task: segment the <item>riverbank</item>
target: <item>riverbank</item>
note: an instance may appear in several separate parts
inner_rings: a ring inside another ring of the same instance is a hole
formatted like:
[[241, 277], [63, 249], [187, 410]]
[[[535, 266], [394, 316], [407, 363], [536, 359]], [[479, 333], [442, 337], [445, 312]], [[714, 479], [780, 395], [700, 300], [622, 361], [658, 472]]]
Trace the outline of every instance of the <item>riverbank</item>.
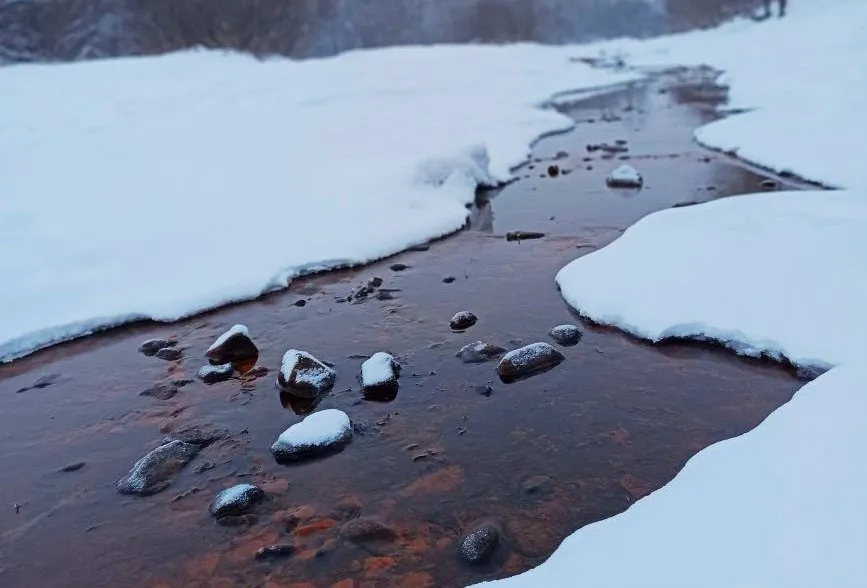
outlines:
[[[453, 354], [463, 344], [480, 339], [507, 347], [544, 340], [553, 325], [576, 320], [552, 285], [555, 273], [573, 258], [608, 244], [641, 217], [657, 210], [753, 191], [770, 178], [694, 145], [692, 131], [716, 116], [683, 71], [563, 108], [578, 123], [572, 132], [542, 140], [516, 182], [479, 200], [469, 230], [376, 264], [297, 280], [288, 291], [170, 325], [138, 325], [52, 348], [1, 368], [3, 503], [20, 505], [0, 511], [0, 581], [6, 586], [112, 585], [157, 586], [455, 586], [515, 574], [542, 562], [574, 529], [623, 511], [636, 499], [668, 482], [688, 458], [708, 445], [752, 429], [802, 385], [791, 371], [773, 363], [740, 359], [720, 349], [685, 342], [652, 347], [610, 330], [586, 326], [580, 344], [562, 351], [567, 360], [549, 372], [506, 386], [497, 379], [493, 364], [463, 365]], [[283, 403], [272, 382], [281, 354], [289, 347], [303, 348], [336, 365], [339, 382], [318, 407], [344, 409], [359, 427], [355, 442], [343, 453], [299, 467], [278, 466], [266, 448], [310, 406]], [[112, 484], [167, 433], [196, 423], [228, 429], [230, 437], [207, 448], [163, 493], [142, 500], [121, 497]], [[253, 382], [190, 383], [166, 401], [138, 395], [159, 382], [193, 378], [212, 339], [235, 322], [247, 325], [271, 374]], [[259, 484], [270, 494], [265, 510], [241, 528], [220, 527], [207, 515], [207, 505], [218, 490], [242, 480]], [[362, 357], [381, 350], [392, 351], [405, 366], [399, 393], [390, 404], [363, 402], [355, 379]], [[457, 539], [477, 521], [491, 519], [503, 528], [503, 542], [491, 563], [477, 570], [461, 564], [455, 556]], [[394, 531], [392, 541], [359, 544], [340, 533], [346, 519], [359, 515], [375, 517]], [[620, 162], [634, 165], [647, 179], [642, 191], [613, 191], [604, 186], [607, 173]], [[167, 363], [135, 352], [139, 342], [152, 337], [177, 337], [185, 357]], [[284, 561], [255, 562], [252, 555], [260, 546], [281, 541], [293, 541], [297, 553]], [[338, 301], [374, 277], [382, 277], [384, 296], [354, 303]], [[475, 312], [480, 322], [462, 335], [450, 332], [447, 320], [460, 309]], [[543, 239], [508, 243], [504, 234], [516, 230], [545, 232]], [[629, 151], [609, 155], [586, 146], [624, 141]], [[54, 384], [18, 393], [49, 374], [58, 374]], [[55, 471], [75, 461], [86, 464], [74, 473]], [[295, 528], [286, 528], [287, 517], [301, 520]], [[215, 468], [195, 474], [206, 460]]]

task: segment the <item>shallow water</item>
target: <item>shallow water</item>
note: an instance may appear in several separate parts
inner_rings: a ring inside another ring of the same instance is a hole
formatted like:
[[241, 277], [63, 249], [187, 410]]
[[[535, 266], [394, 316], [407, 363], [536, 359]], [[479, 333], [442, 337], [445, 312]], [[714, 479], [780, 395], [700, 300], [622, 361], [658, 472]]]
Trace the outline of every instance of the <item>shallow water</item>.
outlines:
[[[678, 204], [758, 190], [763, 177], [692, 143], [691, 129], [714, 116], [674, 75], [563, 109], [578, 121], [575, 131], [540, 141], [517, 182], [481, 198], [470, 229], [431, 245], [429, 251], [409, 252], [363, 269], [334, 272], [297, 281], [291, 290], [172, 325], [138, 325], [53, 348], [0, 369], [0, 504], [0, 586], [95, 586], [450, 587], [517, 573], [542, 562], [573, 529], [625, 510], [639, 497], [667, 483], [690, 457], [710, 443], [748, 432], [803, 384], [784, 366], [738, 358], [720, 349], [686, 342], [652, 346], [589, 324], [579, 345], [561, 349], [567, 360], [548, 372], [506, 386], [495, 376], [495, 363], [464, 365], [453, 356], [461, 345], [480, 339], [508, 347], [545, 340], [551, 326], [577, 320], [554, 289], [553, 276], [567, 262], [615, 239], [623, 229], [648, 213]], [[276, 465], [268, 450], [275, 437], [312, 406], [280, 395], [273, 382], [283, 352], [292, 346], [335, 364], [338, 384], [317, 406], [346, 410], [359, 429], [353, 443], [341, 453], [301, 466]], [[163, 493], [147, 498], [122, 497], [112, 486], [136, 460], [173, 429], [199, 422], [229, 428], [234, 436], [203, 451]], [[193, 378], [212, 339], [236, 322], [248, 325], [270, 375], [250, 383], [190, 384], [166, 402], [137, 395], [145, 388], [174, 378]], [[259, 483], [270, 493], [256, 520], [240, 527], [217, 526], [206, 510], [217, 491], [239, 482]], [[362, 357], [381, 350], [393, 352], [404, 365], [400, 390], [392, 402], [363, 402], [357, 380]], [[482, 520], [493, 520], [503, 528], [504, 541], [492, 563], [474, 569], [459, 562], [454, 552], [461, 533]], [[586, 151], [586, 144], [627, 140], [629, 161], [646, 177], [647, 186], [639, 192], [611, 191], [604, 186], [605, 174], [621, 161]], [[357, 513], [377, 517], [396, 531], [396, 540], [359, 545], [339, 535], [343, 521]], [[178, 336], [185, 356], [181, 362], [164, 362], [135, 352], [141, 339]], [[351, 303], [336, 301], [373, 276], [381, 276], [395, 298]], [[263, 562], [252, 559], [256, 548], [275, 542], [294, 542], [298, 551], [286, 560]], [[447, 323], [455, 311], [475, 312], [480, 322], [464, 333], [452, 333]], [[508, 243], [503, 234], [513, 230], [545, 232], [544, 239]], [[55, 384], [21, 393], [15, 392], [54, 372], [63, 375]], [[562, 150], [555, 164], [571, 172], [551, 179], [546, 169]], [[76, 460], [86, 465], [70, 474], [55, 471]], [[208, 459], [217, 467], [197, 475], [193, 469]], [[287, 511], [296, 511], [297, 526], [286, 528]], [[388, 268], [398, 261], [411, 267], [399, 272]], [[197, 486], [202, 490], [176, 500], [176, 496]]]

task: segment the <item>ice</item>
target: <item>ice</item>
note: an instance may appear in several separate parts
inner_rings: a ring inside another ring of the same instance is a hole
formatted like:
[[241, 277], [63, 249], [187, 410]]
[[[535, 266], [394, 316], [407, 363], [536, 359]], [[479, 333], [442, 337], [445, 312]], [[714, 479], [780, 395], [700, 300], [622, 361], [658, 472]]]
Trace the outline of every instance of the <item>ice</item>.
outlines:
[[863, 65], [867, 51], [867, 3], [862, 0], [797, 0], [791, 3], [787, 17], [758, 23], [747, 20], [736, 21], [714, 30], [694, 32], [647, 41], [616, 41], [603, 43], [578, 50], [578, 54], [618, 53], [632, 66], [709, 65], [726, 73], [721, 80], [730, 86], [728, 109], [745, 109], [749, 111], [707, 124], [696, 131], [698, 141], [715, 149], [736, 151], [738, 157], [776, 171], [791, 171], [802, 177], [833, 186], [867, 189], [867, 176], [862, 172], [864, 139], [867, 134], [867, 68]]
[[546, 133], [571, 129], [571, 119], [545, 107], [554, 95], [572, 90], [586, 90], [638, 77], [634, 74], [604, 72], [570, 60], [573, 48], [520, 44], [504, 46], [428, 46], [350, 52], [336, 57], [301, 61], [279, 58], [263, 60], [230, 52], [197, 50], [161, 56], [114, 59], [71, 64], [17, 65], [0, 69], [0, 179], [0, 274], [11, 287], [0, 288], [0, 362], [19, 357], [38, 348], [126, 322], [143, 319], [168, 321], [283, 287], [301, 273], [368, 262], [458, 230], [464, 224], [477, 184], [494, 184], [511, 179], [510, 169], [526, 160], [533, 142]]
[[618, 167], [609, 174], [607, 178], [608, 185], [615, 187], [640, 188], [643, 184], [643, 179], [639, 172], [634, 167], [624, 164]]
[[717, 200], [706, 204], [668, 210], [645, 217], [609, 246], [576, 260], [559, 272], [556, 279], [567, 302], [585, 316], [655, 342], [672, 336], [719, 340], [740, 353], [751, 355], [769, 354], [803, 366], [826, 367], [867, 357], [867, 265], [863, 260], [867, 247], [867, 193], [807, 191], [754, 194]]
[[218, 337], [212, 345], [207, 350], [206, 354], [216, 349], [222, 345], [231, 337], [237, 334], [241, 334], [249, 337], [249, 329], [244, 325], [240, 324], [236, 324], [227, 331]]
[[565, 540], [553, 555], [539, 567], [513, 578], [479, 584], [499, 588], [572, 588], [578, 586], [621, 588], [632, 586], [683, 588], [783, 587], [788, 588], [859, 588], [867, 577], [867, 560], [862, 553], [867, 541], [867, 504], [860, 495], [867, 480], [867, 445], [863, 441], [867, 397], [864, 393], [867, 369], [864, 363], [852, 363], [832, 370], [798, 391], [793, 400], [770, 415], [761, 426], [748, 434], [713, 445], [694, 456], [672, 482], [634, 504], [628, 511], [604, 521], [588, 525]]
[[372, 388], [393, 383], [397, 379], [397, 375], [395, 367], [396, 361], [390, 354], [382, 352], [378, 352], [363, 362], [361, 370], [362, 386], [365, 388]]
[[298, 423], [290, 427], [279, 436], [275, 445], [294, 446], [320, 446], [339, 441], [351, 432], [351, 423], [347, 414], [337, 409], [329, 409], [311, 414]]

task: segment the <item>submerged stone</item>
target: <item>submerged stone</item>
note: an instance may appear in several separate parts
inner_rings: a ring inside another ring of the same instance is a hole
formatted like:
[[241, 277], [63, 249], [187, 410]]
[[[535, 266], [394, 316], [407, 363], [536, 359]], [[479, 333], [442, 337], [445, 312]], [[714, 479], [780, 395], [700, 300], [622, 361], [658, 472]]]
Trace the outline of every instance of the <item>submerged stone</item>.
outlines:
[[116, 483], [119, 493], [145, 496], [157, 493], [168, 487], [173, 477], [199, 453], [199, 447], [179, 440], [172, 440], [156, 448], [137, 461], [127, 475]]
[[506, 349], [492, 344], [479, 341], [468, 344], [459, 349], [455, 355], [465, 363], [483, 363], [489, 361], [506, 352]]
[[143, 342], [138, 348], [139, 352], [147, 356], [154, 356], [159, 350], [175, 346], [178, 342], [164, 339], [150, 339]]

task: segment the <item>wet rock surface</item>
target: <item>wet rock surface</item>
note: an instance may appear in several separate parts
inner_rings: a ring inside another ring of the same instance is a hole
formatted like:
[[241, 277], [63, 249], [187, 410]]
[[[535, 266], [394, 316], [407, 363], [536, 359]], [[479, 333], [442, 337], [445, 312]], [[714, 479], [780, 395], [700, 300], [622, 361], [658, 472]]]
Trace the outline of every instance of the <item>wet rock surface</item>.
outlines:
[[249, 329], [244, 325], [237, 324], [221, 335], [206, 351], [206, 356], [212, 365], [248, 363], [255, 363], [259, 355], [259, 350], [249, 336]]
[[506, 241], [513, 241], [532, 240], [541, 239], [545, 237], [545, 233], [540, 232], [528, 231], [511, 231], [506, 234]]
[[59, 471], [62, 472], [68, 473], [77, 471], [83, 468], [86, 464], [82, 460], [77, 462], [73, 462], [66, 465], [62, 467]]
[[177, 343], [176, 341], [164, 339], [149, 339], [140, 344], [137, 351], [147, 356], [153, 356], [162, 349], [174, 347]]
[[564, 360], [565, 356], [547, 343], [539, 342], [508, 352], [501, 360], [497, 367], [497, 371], [501, 379], [508, 381], [528, 376], [559, 364]]
[[178, 394], [179, 388], [173, 384], [157, 384], [146, 389], [139, 394], [142, 396], [147, 396], [155, 398], [159, 400], [167, 400]]
[[200, 368], [197, 373], [198, 378], [207, 384], [212, 384], [225, 381], [231, 379], [234, 372], [234, 367], [230, 364], [225, 364], [221, 365], [207, 365]]
[[290, 349], [284, 354], [277, 378], [277, 384], [280, 389], [307, 398], [313, 398], [326, 392], [333, 387], [337, 376], [336, 371], [305, 351]]
[[483, 363], [496, 358], [506, 352], [506, 349], [493, 344], [480, 341], [468, 344], [460, 348], [455, 354], [462, 362], [470, 364], [473, 363]]
[[146, 496], [158, 493], [168, 487], [173, 477], [183, 469], [199, 452], [199, 447], [179, 440], [174, 440], [163, 444], [150, 452], [136, 462], [128, 474], [116, 483], [119, 493]]
[[294, 462], [324, 456], [341, 450], [352, 441], [353, 429], [349, 418], [344, 412], [333, 409], [328, 409], [309, 415], [302, 421], [290, 427], [280, 435], [271, 448], [271, 452], [279, 462]]
[[358, 542], [377, 541], [394, 541], [397, 536], [396, 532], [379, 520], [373, 517], [361, 517], [352, 520], [343, 525], [340, 531], [340, 535], [344, 538]]
[[167, 361], [175, 361], [180, 360], [183, 355], [181, 349], [174, 347], [165, 347], [157, 351], [154, 356], [160, 359]]
[[279, 559], [289, 557], [295, 553], [296, 549], [294, 545], [290, 543], [280, 543], [265, 546], [258, 549], [255, 554], [255, 558], [259, 560]]
[[460, 559], [469, 564], [481, 564], [487, 561], [492, 557], [500, 543], [500, 531], [494, 523], [487, 522], [476, 527], [466, 534], [459, 543], [458, 552]]
[[218, 493], [209, 507], [209, 513], [216, 518], [245, 514], [257, 504], [263, 501], [265, 497], [265, 492], [260, 488], [254, 485], [246, 483], [242, 483], [226, 489]]
[[573, 346], [578, 344], [583, 336], [582, 331], [575, 325], [564, 324], [553, 327], [549, 333], [549, 336], [557, 343], [564, 346]]
[[22, 393], [33, 390], [37, 390], [46, 388], [62, 382], [64, 379], [63, 375], [58, 373], [51, 373], [38, 378], [32, 385], [20, 388], [15, 392]]
[[468, 311], [462, 311], [455, 314], [452, 318], [449, 323], [450, 328], [456, 331], [465, 330], [475, 325], [478, 320], [474, 314]]

